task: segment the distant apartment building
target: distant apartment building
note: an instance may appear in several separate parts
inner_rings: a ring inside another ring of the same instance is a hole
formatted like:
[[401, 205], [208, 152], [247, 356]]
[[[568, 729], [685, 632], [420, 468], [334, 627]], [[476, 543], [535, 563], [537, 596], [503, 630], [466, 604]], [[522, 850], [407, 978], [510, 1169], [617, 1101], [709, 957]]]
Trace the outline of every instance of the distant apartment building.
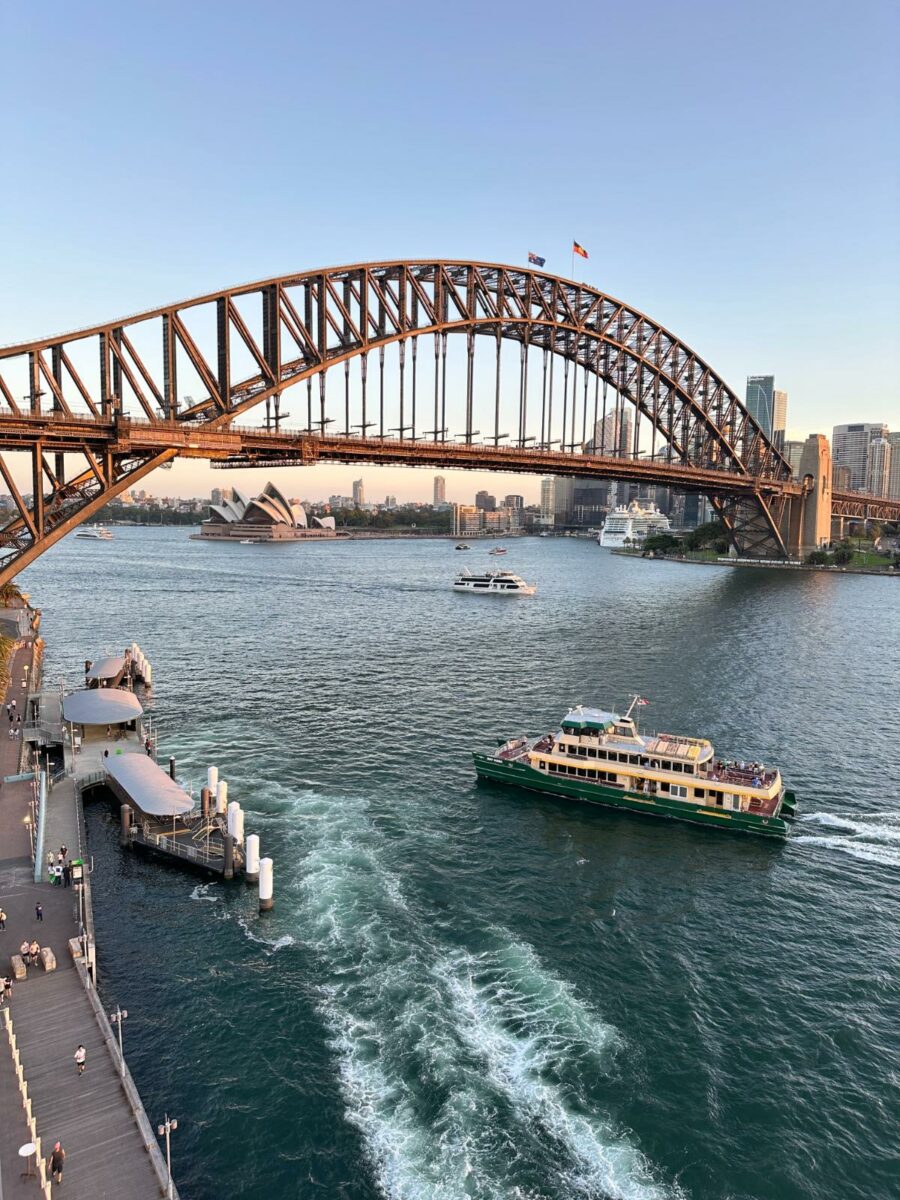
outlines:
[[850, 468], [842, 465], [832, 463], [832, 489], [836, 491], [848, 491], [852, 490], [851, 485], [852, 478]]
[[889, 495], [892, 453], [892, 445], [889, 437], [874, 437], [869, 445], [866, 481], [866, 492], [876, 496], [885, 497]]
[[457, 534], [475, 533], [480, 532], [483, 527], [484, 511], [474, 505], [457, 505], [455, 509], [456, 515], [456, 530]]
[[384, 504], [385, 509], [390, 510], [398, 508], [396, 496], [391, 495], [387, 495]]
[[773, 390], [773, 432], [772, 439], [777, 449], [782, 450], [785, 443], [788, 399], [788, 394], [783, 391]]
[[503, 501], [503, 507], [514, 509], [524, 509], [524, 497], [520, 495], [507, 495]]
[[540, 524], [548, 526], [553, 525], [554, 521], [554, 484], [555, 482], [553, 478], [543, 478], [541, 482], [540, 517]]
[[361, 479], [353, 482], [352, 487], [352, 494], [353, 506], [361, 508], [365, 503], [365, 498], [364, 481]]
[[805, 444], [803, 441], [791, 440], [787, 440], [779, 447], [790, 465], [793, 476], [798, 475], [802, 451]]
[[446, 504], [446, 486], [445, 477], [436, 474], [433, 481], [433, 504], [436, 509]]
[[887, 439], [889, 435], [888, 427], [882, 423], [854, 423], [834, 426], [832, 438], [832, 453], [833, 461], [836, 465], [849, 467], [852, 490], [866, 491], [869, 477], [870, 444], [876, 439]]
[[609, 413], [595, 423], [593, 442], [588, 444], [589, 451], [597, 454], [621, 457], [629, 456], [632, 448], [632, 414], [630, 406]]
[[774, 431], [774, 393], [774, 375], [760, 375], [747, 377], [745, 400], [746, 408], [769, 439], [773, 439]]
[[496, 497], [490, 494], [485, 490], [480, 490], [475, 497], [475, 507], [487, 512], [492, 512], [497, 508]]
[[892, 499], [900, 500], [900, 432], [893, 432], [888, 435], [891, 446], [891, 461], [887, 496]]

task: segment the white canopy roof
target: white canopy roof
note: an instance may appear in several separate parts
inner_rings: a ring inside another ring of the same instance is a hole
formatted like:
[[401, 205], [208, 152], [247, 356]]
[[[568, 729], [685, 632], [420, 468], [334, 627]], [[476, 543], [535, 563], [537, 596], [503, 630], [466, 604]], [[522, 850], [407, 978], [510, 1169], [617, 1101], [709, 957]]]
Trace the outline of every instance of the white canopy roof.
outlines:
[[84, 725], [106, 725], [121, 724], [134, 720], [142, 715], [142, 706], [134, 694], [117, 688], [96, 688], [71, 693], [63, 699], [63, 716], [66, 721]]
[[107, 773], [129, 797], [131, 802], [145, 814], [152, 816], [175, 816], [190, 812], [193, 807], [191, 797], [161, 768], [146, 754], [138, 752], [112, 754], [103, 760]]
[[113, 656], [104, 658], [93, 664], [87, 674], [87, 679], [109, 679], [117, 677], [124, 668], [125, 664], [124, 656]]

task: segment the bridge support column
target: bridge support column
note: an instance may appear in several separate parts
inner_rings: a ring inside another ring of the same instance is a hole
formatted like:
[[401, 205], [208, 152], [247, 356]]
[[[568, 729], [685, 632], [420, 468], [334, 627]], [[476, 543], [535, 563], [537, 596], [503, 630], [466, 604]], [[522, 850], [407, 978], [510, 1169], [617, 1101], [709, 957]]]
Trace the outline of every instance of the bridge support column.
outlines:
[[783, 534], [791, 558], [802, 558], [812, 551], [827, 545], [831, 539], [832, 504], [831, 499], [831, 480], [832, 468], [830, 447], [826, 435], [814, 434], [808, 437], [802, 452], [798, 475], [809, 486], [802, 496], [792, 498], [786, 507]]

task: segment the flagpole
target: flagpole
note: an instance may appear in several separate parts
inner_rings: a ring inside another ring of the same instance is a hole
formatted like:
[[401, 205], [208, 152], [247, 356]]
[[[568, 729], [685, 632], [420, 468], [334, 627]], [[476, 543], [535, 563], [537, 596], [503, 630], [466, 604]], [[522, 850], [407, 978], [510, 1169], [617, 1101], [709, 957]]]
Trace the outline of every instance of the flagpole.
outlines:
[[570, 278], [574, 281], [574, 262], [575, 256], [574, 243], [573, 239], [573, 243], [571, 259], [571, 271]]

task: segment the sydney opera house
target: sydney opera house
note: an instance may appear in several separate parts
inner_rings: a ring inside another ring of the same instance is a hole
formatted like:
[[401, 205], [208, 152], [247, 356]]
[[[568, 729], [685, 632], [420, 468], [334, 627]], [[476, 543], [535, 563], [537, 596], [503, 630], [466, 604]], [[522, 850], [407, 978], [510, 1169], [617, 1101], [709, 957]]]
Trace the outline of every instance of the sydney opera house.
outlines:
[[248, 541], [284, 541], [336, 537], [334, 517], [312, 517], [310, 525], [305, 510], [299, 505], [292, 505], [271, 481], [255, 499], [249, 499], [234, 487], [231, 497], [210, 506], [210, 517], [200, 525], [199, 539], [208, 539]]

